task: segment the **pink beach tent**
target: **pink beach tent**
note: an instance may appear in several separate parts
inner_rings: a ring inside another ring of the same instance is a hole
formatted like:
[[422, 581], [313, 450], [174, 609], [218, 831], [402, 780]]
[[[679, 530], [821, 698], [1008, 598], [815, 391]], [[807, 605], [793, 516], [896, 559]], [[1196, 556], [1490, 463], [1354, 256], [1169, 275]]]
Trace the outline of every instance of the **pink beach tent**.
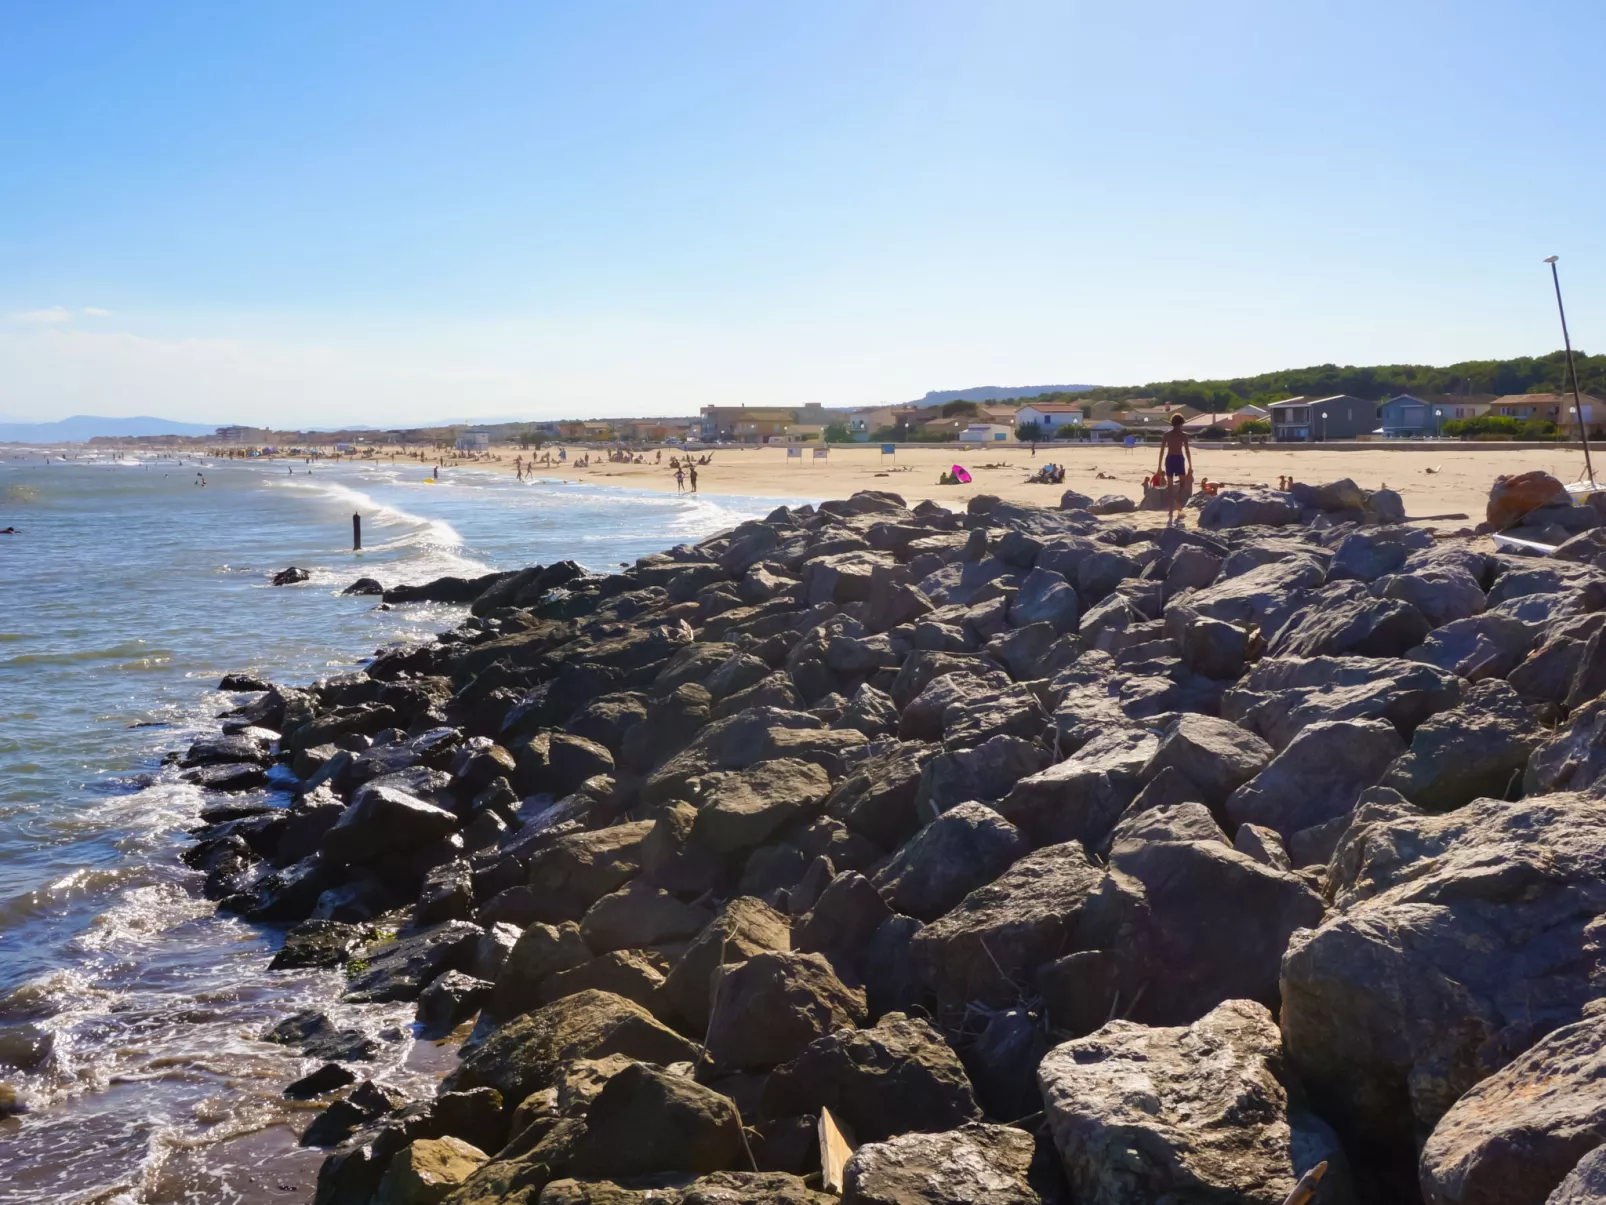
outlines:
[[972, 478], [966, 469], [956, 464], [952, 466], [952, 473], [959, 483], [966, 484], [971, 483]]

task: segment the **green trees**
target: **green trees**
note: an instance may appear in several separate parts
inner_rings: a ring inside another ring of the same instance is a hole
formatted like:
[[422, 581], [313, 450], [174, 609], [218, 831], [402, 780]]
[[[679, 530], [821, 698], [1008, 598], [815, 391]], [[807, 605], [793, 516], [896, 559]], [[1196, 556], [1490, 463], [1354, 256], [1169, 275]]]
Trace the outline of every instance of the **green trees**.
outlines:
[[1040, 423], [1034, 422], [1026, 422], [1018, 425], [1015, 433], [1017, 441], [1024, 442], [1038, 442], [1044, 437]]
[[1443, 435], [1454, 437], [1476, 437], [1534, 440], [1553, 438], [1558, 434], [1557, 424], [1547, 420], [1537, 419], [1522, 420], [1514, 417], [1488, 415], [1470, 419], [1446, 421], [1442, 426]]
[[[1049, 393], [1032, 400], [1045, 402], [1062, 401], [1086, 407], [1097, 402], [1131, 403], [1133, 399], [1152, 398], [1159, 405], [1187, 405], [1210, 412], [1230, 411], [1249, 403], [1260, 405], [1294, 396], [1317, 397], [1343, 393], [1374, 401], [1402, 393], [1423, 395], [1464, 393], [1502, 395], [1535, 392], [1565, 393], [1571, 389], [1564, 350], [1504, 360], [1468, 361], [1441, 367], [1418, 365], [1348, 366], [1328, 364], [1270, 372], [1249, 377], [1219, 380], [1178, 380], [1128, 386], [1112, 386], [1074, 393]], [[1579, 390], [1606, 397], [1606, 355], [1576, 354]]]
[[823, 440], [828, 443], [843, 443], [852, 442], [852, 437], [846, 425], [841, 423], [835, 423], [825, 426], [823, 433]]

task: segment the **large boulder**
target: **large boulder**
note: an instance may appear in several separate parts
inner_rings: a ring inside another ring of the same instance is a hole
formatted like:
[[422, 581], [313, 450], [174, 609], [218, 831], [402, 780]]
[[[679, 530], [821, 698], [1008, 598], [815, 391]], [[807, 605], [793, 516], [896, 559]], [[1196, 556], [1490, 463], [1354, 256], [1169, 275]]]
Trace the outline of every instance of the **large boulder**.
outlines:
[[714, 977], [724, 965], [743, 962], [765, 951], [786, 951], [791, 949], [790, 921], [761, 900], [746, 895], [730, 900], [695, 938], [667, 977], [664, 987], [665, 997], [677, 1015], [697, 1032], [705, 1032], [709, 1023]]
[[1078, 989], [1083, 996], [1076, 1013], [1110, 1015], [1119, 1000], [1122, 1015], [1150, 1025], [1189, 1024], [1226, 999], [1250, 999], [1274, 1008], [1278, 1000], [1278, 970], [1291, 933], [1320, 923], [1322, 902], [1296, 874], [1264, 864], [1216, 840], [1127, 840], [1112, 846], [1108, 872], [1083, 905], [1072, 949], [1097, 953], [1110, 978], [1091, 977]]
[[439, 1138], [415, 1140], [392, 1158], [380, 1181], [373, 1199], [375, 1205], [438, 1205], [487, 1160], [488, 1156], [481, 1150], [460, 1138], [444, 1136]]
[[1464, 1091], [1497, 1071], [1549, 1031], [1574, 1021], [1598, 990], [1592, 983], [1599, 916], [1606, 911], [1606, 802], [1579, 795], [1557, 794], [1509, 803], [1482, 799], [1446, 815], [1426, 815], [1407, 805], [1362, 804], [1327, 868], [1334, 910], [1322, 924], [1293, 934], [1282, 966], [1282, 1026], [1287, 1050], [1319, 1113], [1345, 1133], [1387, 1151], [1410, 1152], [1413, 1135], [1425, 1135]]
[[537, 1007], [541, 1000], [541, 986], [546, 979], [591, 961], [592, 954], [575, 922], [566, 922], [558, 925], [536, 922], [525, 927], [501, 962], [495, 981], [490, 1010], [493, 1016], [506, 1020]]
[[1424, 1145], [1420, 1161], [1421, 1186], [1426, 1205], [1543, 1205], [1584, 1155], [1606, 1143], [1606, 1020], [1597, 1015], [1553, 1031], [1499, 1072], [1472, 1086], [1443, 1116]]
[[1201, 801], [1212, 806], [1222, 805], [1231, 793], [1262, 771], [1271, 760], [1274, 752], [1267, 742], [1251, 731], [1228, 720], [1204, 715], [1184, 713], [1165, 729], [1152, 757], [1141, 773], [1141, 781], [1148, 782], [1166, 769], [1174, 769], [1201, 791]]
[[1256, 664], [1235, 687], [1222, 695], [1221, 714], [1263, 736], [1276, 749], [1284, 748], [1310, 723], [1327, 720], [1370, 718], [1386, 719], [1407, 739], [1427, 716], [1460, 705], [1464, 684], [1454, 673], [1418, 662], [1352, 657], [1268, 658]]
[[1032, 984], [1037, 968], [1067, 950], [1084, 903], [1102, 877], [1078, 842], [1039, 849], [1016, 862], [994, 882], [970, 892], [955, 908], [919, 931], [912, 943], [911, 955], [916, 974], [945, 1006], [960, 1009], [974, 1000], [996, 1008], [1012, 1005]]
[[692, 841], [719, 854], [734, 853], [761, 845], [778, 829], [792, 821], [819, 810], [831, 788], [829, 776], [821, 766], [789, 757], [759, 763], [741, 771], [711, 776], [706, 782], [691, 837]]
[[1597, 1147], [1581, 1159], [1547, 1199], [1546, 1205], [1598, 1205], [1602, 1201], [1606, 1201], [1606, 1147]]
[[1225, 813], [1233, 825], [1254, 824], [1274, 829], [1285, 844], [1300, 830], [1327, 823], [1352, 811], [1362, 791], [1376, 784], [1406, 747], [1393, 725], [1381, 720], [1359, 719], [1315, 722], [1304, 729], [1251, 780], [1233, 792], [1226, 802]]
[[1454, 620], [1435, 630], [1416, 648], [1408, 653], [1409, 658], [1429, 663], [1454, 672], [1471, 683], [1490, 678], [1504, 678], [1525, 658], [1536, 641], [1536, 626], [1506, 614], [1488, 612]]
[[1357, 582], [1346, 582], [1330, 586], [1315, 595], [1294, 622], [1283, 628], [1268, 646], [1271, 655], [1308, 657], [1358, 655], [1373, 657], [1397, 657], [1420, 644], [1432, 630], [1427, 618], [1409, 603], [1396, 598], [1376, 598]]
[[761, 1119], [817, 1114], [825, 1107], [848, 1125], [859, 1140], [873, 1142], [913, 1130], [938, 1132], [979, 1119], [980, 1113], [964, 1067], [938, 1031], [926, 1021], [895, 1012], [882, 1017], [872, 1029], [840, 1029], [811, 1042], [797, 1057], [775, 1069], [764, 1083], [760, 1109]]
[[598, 899], [622, 886], [640, 871], [643, 842], [654, 826], [652, 821], [644, 820], [592, 831], [571, 833], [558, 837], [531, 857], [527, 881], [533, 905], [532, 919], [552, 923], [579, 919]]
[[1463, 705], [1428, 718], [1415, 730], [1409, 748], [1380, 781], [1413, 803], [1428, 810], [1450, 810], [1482, 796], [1502, 798], [1515, 793], [1533, 750], [1546, 735], [1517, 692], [1506, 681], [1485, 680], [1468, 688]]
[[1075, 840], [1092, 847], [1100, 842], [1140, 790], [1140, 776], [1159, 748], [1159, 740], [1144, 728], [1118, 727], [1093, 738], [1063, 761], [1018, 781], [998, 805], [998, 812], [1025, 833], [1035, 847]]
[[1019, 780], [1044, 768], [1052, 758], [1039, 743], [1015, 736], [997, 735], [974, 747], [939, 754], [924, 765], [916, 800], [917, 812], [925, 808], [925, 815], [934, 815], [966, 800], [993, 801], [1005, 796]]
[[1199, 515], [1198, 526], [1205, 530], [1220, 530], [1250, 526], [1283, 526], [1299, 523], [1301, 510], [1282, 493], [1260, 489], [1226, 489], [1207, 500]]
[[580, 923], [581, 935], [592, 950], [600, 955], [617, 950], [655, 946], [692, 937], [700, 931], [710, 918], [708, 908], [686, 903], [667, 891], [638, 879], [619, 890], [602, 897], [587, 911]]
[[361, 793], [324, 835], [320, 844], [321, 857], [330, 865], [344, 865], [357, 862], [373, 862], [420, 848], [454, 832], [460, 823], [459, 818], [451, 812], [417, 798], [403, 791], [383, 786], [370, 786]]
[[1321, 1200], [1335, 1204], [1342, 1200], [1340, 1154], [1330, 1130], [1301, 1109], [1297, 1085], [1290, 1085], [1276, 1024], [1265, 1006], [1231, 999], [1187, 1027], [1152, 1028], [1121, 1020], [1111, 1021], [1093, 1034], [1055, 1047], [1043, 1060], [1037, 1073], [1047, 1119], [1075, 1199], [1086, 1205], [1148, 1205], [1152, 1202], [1234, 1201], [1252, 1205], [1282, 1205], [1300, 1176], [1319, 1161], [1330, 1161]]
[[1529, 795], [1540, 795], [1552, 792], [1591, 790], [1606, 772], [1606, 698], [1585, 705], [1571, 715], [1566, 725], [1549, 740], [1538, 744], [1529, 758], [1523, 780], [1523, 793]]
[[1543, 506], [1568, 504], [1570, 500], [1563, 485], [1558, 479], [1546, 472], [1535, 470], [1526, 473], [1498, 476], [1491, 490], [1486, 509], [1486, 519], [1496, 530], [1505, 530], [1517, 524], [1530, 512]]
[[504, 1100], [519, 1101], [552, 1083], [562, 1063], [577, 1059], [598, 1059], [614, 1054], [663, 1065], [696, 1059], [696, 1051], [691, 1043], [657, 1021], [640, 1005], [605, 991], [587, 990], [561, 999], [496, 1029], [444, 1082], [449, 1091], [491, 1086], [501, 1092]]
[[895, 846], [918, 826], [916, 803], [923, 766], [939, 752], [936, 746], [919, 742], [880, 742], [837, 784], [826, 801], [826, 813], [884, 847]]
[[867, 1018], [864, 992], [844, 986], [826, 959], [820, 954], [775, 951], [759, 953], [739, 964], [722, 966], [715, 975], [707, 1044], [708, 1054], [718, 1066], [747, 1070], [767, 1068], [797, 1057], [812, 1041], [841, 1027], [858, 1025]]
[[567, 1168], [572, 1174], [617, 1180], [659, 1172], [680, 1171], [699, 1173], [717, 1171], [733, 1166], [743, 1148], [740, 1119], [731, 1099], [685, 1076], [680, 1076], [636, 1061], [609, 1079], [586, 1111], [586, 1132]]
[[1032, 1137], [1021, 1129], [977, 1122], [939, 1134], [915, 1133], [861, 1146], [848, 1161], [844, 1171], [843, 1205], [1041, 1205], [1042, 1198], [1027, 1181], [1035, 1147]]
[[452, 920], [369, 950], [360, 971], [357, 963], [352, 963], [345, 999], [352, 1001], [373, 1003], [416, 999], [429, 982], [448, 970], [466, 971], [472, 963], [482, 931], [478, 926], [461, 920]]
[[953, 908], [969, 891], [994, 879], [1028, 850], [1028, 843], [1018, 829], [990, 807], [976, 802], [964, 802], [946, 812], [917, 832], [876, 874], [873, 881], [892, 910], [924, 920], [932, 920]]

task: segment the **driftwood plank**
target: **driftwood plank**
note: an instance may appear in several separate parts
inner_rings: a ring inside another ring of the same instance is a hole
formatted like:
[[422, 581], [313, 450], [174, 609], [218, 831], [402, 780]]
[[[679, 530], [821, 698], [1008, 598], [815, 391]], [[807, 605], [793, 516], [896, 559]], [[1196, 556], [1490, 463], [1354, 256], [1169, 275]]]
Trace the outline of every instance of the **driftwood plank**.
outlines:
[[852, 1132], [836, 1119], [828, 1108], [821, 1107], [817, 1128], [823, 1184], [826, 1191], [839, 1194], [843, 1191], [843, 1170], [854, 1149], [855, 1144]]

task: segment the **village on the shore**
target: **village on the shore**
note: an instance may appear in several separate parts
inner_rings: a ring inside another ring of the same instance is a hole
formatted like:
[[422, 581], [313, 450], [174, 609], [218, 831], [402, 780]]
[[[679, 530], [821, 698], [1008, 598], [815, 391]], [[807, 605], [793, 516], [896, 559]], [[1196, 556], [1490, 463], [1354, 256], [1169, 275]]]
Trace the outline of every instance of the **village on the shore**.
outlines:
[[1268, 442], [1294, 447], [1324, 443], [1471, 438], [1462, 433], [1466, 425], [1493, 418], [1523, 429], [1520, 438], [1568, 439], [1584, 426], [1591, 438], [1606, 437], [1606, 404], [1594, 396], [1546, 392], [1503, 395], [1402, 393], [1376, 401], [1347, 394], [1293, 398], [1224, 410], [1162, 404], [1153, 398], [1103, 399], [1078, 403], [1061, 393], [983, 401], [965, 399], [853, 409], [819, 406], [705, 406], [694, 416], [459, 423], [414, 428], [295, 431], [240, 425], [221, 426], [211, 435], [98, 436], [87, 441], [91, 447], [148, 448], [184, 447], [232, 455], [362, 454], [382, 448], [480, 453], [494, 446], [539, 447], [547, 444], [744, 446], [862, 444], [989, 446], [1055, 441], [1128, 444], [1157, 441], [1177, 413], [1184, 417], [1183, 430], [1196, 439]]

